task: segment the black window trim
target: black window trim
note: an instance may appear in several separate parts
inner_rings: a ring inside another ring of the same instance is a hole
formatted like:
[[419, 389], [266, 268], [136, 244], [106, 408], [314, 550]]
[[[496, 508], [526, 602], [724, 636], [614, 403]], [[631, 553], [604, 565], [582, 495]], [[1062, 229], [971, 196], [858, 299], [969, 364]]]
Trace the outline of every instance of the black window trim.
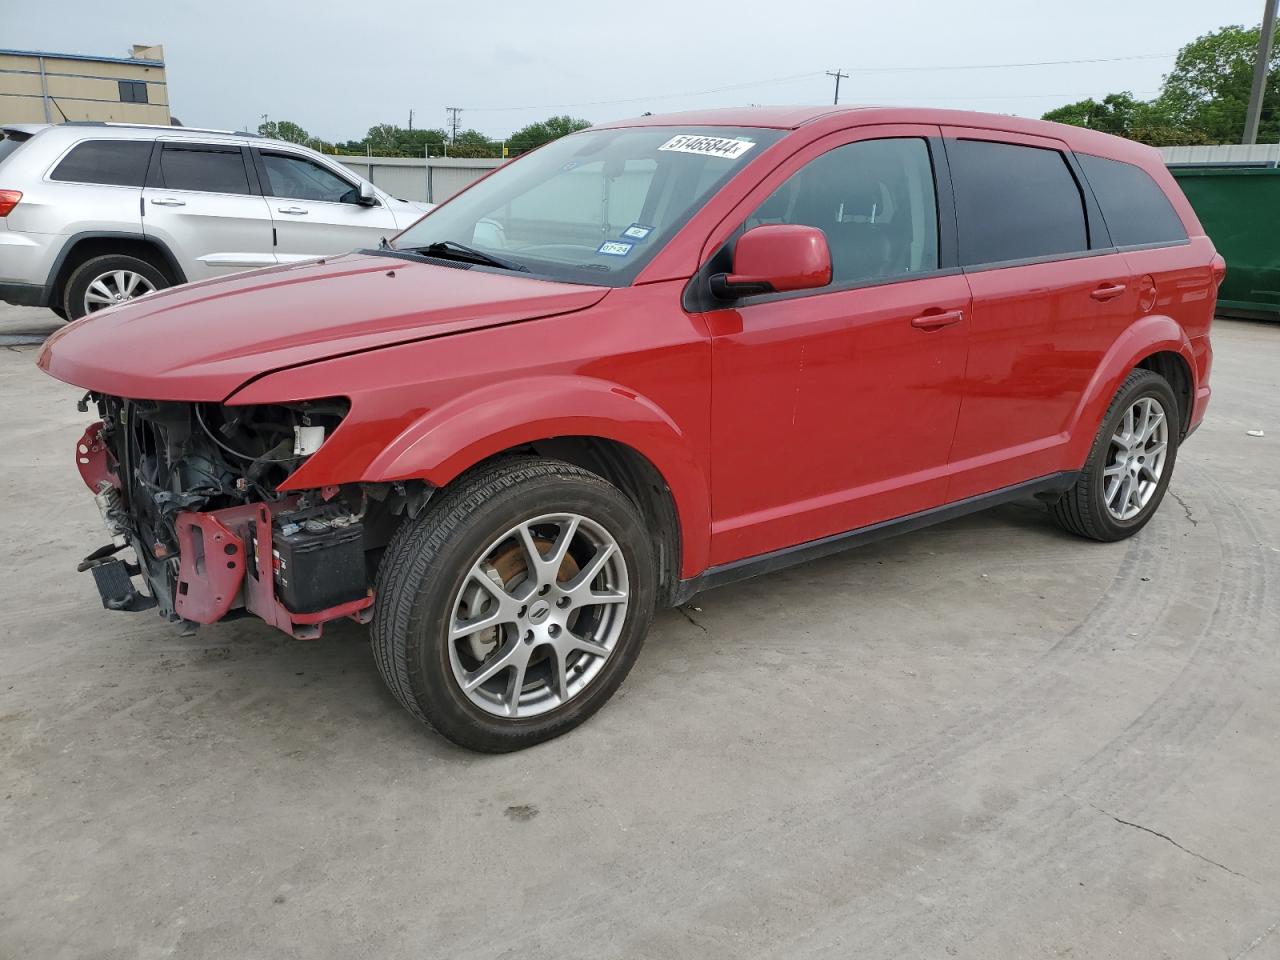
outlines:
[[[354, 204], [337, 201], [314, 200], [303, 198], [278, 196], [271, 192], [269, 174], [263, 161], [263, 154], [273, 154], [316, 164], [346, 182], [353, 189], [359, 190], [359, 182], [349, 179], [349, 175], [345, 175], [335, 170], [327, 164], [319, 163], [311, 156], [283, 148], [254, 146], [249, 149], [261, 188], [262, 195], [267, 198], [281, 200], [290, 200], [305, 203], [322, 203], [343, 206], [359, 206]], [[382, 206], [382, 200], [375, 195], [377, 202], [374, 206]]]
[[[961, 274], [963, 270], [958, 264], [958, 230], [949, 169], [941, 135], [898, 134], [888, 136], [852, 137], [813, 157], [786, 178], [784, 182], [809, 163], [830, 152], [853, 144], [885, 140], [924, 140], [933, 173], [936, 215], [938, 267], [932, 270], [881, 278], [834, 282], [820, 288], [759, 294], [727, 301], [716, 298], [710, 292], [710, 276], [721, 271], [719, 265], [745, 231], [740, 223], [722, 245], [708, 257], [685, 288], [681, 306], [689, 313], [703, 313], [726, 309], [739, 309], [765, 304]], [[845, 133], [856, 134], [860, 128], [852, 128]]]
[[[247, 146], [232, 142], [181, 140], [157, 138], [154, 143], [144, 187], [148, 189], [219, 196], [262, 196], [258, 175]], [[161, 162], [162, 152], [166, 147], [191, 150], [210, 150], [229, 153], [238, 151], [244, 164], [249, 189], [249, 193], [232, 193], [184, 188], [168, 187], [163, 182], [161, 174]]]

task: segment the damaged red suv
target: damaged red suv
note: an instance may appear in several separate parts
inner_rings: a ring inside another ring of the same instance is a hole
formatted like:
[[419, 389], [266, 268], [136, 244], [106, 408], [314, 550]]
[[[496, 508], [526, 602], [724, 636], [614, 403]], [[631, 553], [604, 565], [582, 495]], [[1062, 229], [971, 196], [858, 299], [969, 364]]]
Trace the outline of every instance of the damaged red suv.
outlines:
[[1155, 150], [1094, 132], [1015, 118], [921, 109], [767, 108], [641, 118], [575, 133], [496, 170], [378, 249], [168, 289], [87, 317], [50, 338], [38, 362], [47, 373], [84, 389], [100, 417], [79, 440], [76, 459], [113, 539], [85, 560], [109, 609], [156, 608], [165, 619], [199, 625], [248, 614], [304, 639], [339, 617], [371, 622], [373, 656], [390, 690], [411, 713], [457, 743], [488, 752], [521, 748], [567, 731], [597, 710], [624, 681], [658, 606], [680, 604], [698, 591], [1032, 494], [1072, 533], [1107, 542], [1138, 532], [1161, 503], [1180, 443], [1201, 421], [1209, 398], [1210, 324], [1224, 266]]

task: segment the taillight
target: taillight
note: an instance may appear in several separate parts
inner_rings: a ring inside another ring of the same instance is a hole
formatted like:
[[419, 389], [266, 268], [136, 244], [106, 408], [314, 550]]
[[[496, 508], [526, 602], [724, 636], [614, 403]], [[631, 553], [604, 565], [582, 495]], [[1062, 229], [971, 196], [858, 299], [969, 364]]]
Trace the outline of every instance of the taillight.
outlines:
[[1226, 262], [1221, 254], [1215, 254], [1211, 264], [1215, 285], [1220, 285], [1224, 280], [1227, 268]]
[[14, 190], [0, 190], [0, 217], [6, 217], [16, 206], [22, 197], [22, 192]]

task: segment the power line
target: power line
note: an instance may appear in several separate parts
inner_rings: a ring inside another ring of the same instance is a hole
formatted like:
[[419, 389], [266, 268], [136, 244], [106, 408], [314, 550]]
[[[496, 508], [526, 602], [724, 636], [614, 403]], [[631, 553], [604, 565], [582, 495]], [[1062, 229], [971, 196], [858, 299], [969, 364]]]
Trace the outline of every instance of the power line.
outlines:
[[1129, 55], [1113, 57], [1018, 62], [987, 64], [969, 64], [928, 66], [880, 67], [852, 68], [853, 72], [904, 72], [964, 70], [1031, 67], [1057, 65], [1088, 64], [1141, 60], [1172, 59], [1176, 54], [1149, 54], [1145, 55]]
[[[744, 82], [700, 90], [602, 100], [515, 106], [467, 107], [468, 110], [479, 112], [504, 112], [528, 110], [552, 110], [579, 107], [620, 105], [707, 95], [781, 83], [832, 74], [828, 71], [810, 71], [802, 73]], [[889, 73], [996, 69], [1102, 63], [1173, 58], [1176, 54], [1146, 54], [1110, 57], [985, 64], [953, 64], [949, 65], [860, 67], [850, 68], [850, 73]]]

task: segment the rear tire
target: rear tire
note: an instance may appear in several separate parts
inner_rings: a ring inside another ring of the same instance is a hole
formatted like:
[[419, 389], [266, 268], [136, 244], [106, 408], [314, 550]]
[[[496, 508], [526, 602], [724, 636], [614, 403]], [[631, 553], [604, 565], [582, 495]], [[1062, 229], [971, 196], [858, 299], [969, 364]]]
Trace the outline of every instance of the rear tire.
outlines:
[[371, 639], [375, 661], [390, 691], [411, 714], [462, 747], [495, 753], [515, 750], [553, 738], [584, 722], [612, 696], [634, 664], [654, 614], [657, 578], [650, 539], [635, 503], [599, 476], [565, 462], [540, 458], [511, 458], [478, 468], [444, 489], [419, 518], [405, 521], [386, 550], [379, 567]]
[[128, 255], [110, 254], [89, 259], [72, 271], [65, 288], [63, 306], [67, 319], [75, 320], [105, 307], [128, 301], [144, 294], [171, 286], [169, 279], [157, 265], [147, 260]]
[[1083, 537], [1106, 542], [1127, 538], [1145, 526], [1161, 503], [1175, 467], [1181, 420], [1177, 398], [1166, 379], [1147, 369], [1134, 369], [1124, 381], [1104, 416], [1084, 467], [1074, 486], [1049, 508], [1051, 516], [1064, 529]]

